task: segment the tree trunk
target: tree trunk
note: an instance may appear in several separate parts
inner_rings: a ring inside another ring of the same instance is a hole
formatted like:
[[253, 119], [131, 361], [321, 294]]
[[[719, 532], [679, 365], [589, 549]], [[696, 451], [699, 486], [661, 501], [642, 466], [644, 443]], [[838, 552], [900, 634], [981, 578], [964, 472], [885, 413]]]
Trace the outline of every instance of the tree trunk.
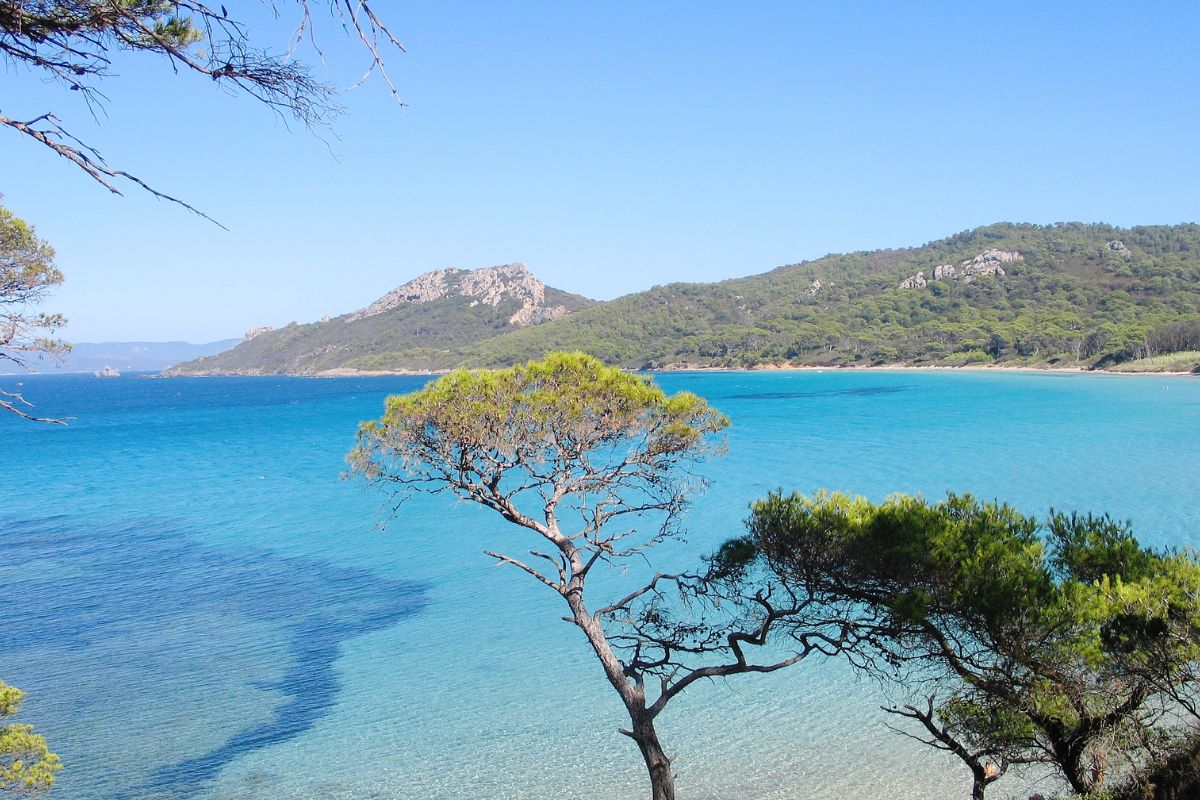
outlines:
[[674, 778], [669, 759], [663, 750], [654, 725], [654, 715], [648, 710], [643, 687], [625, 674], [624, 666], [613, 650], [597, 619], [590, 614], [577, 593], [568, 593], [565, 597], [573, 613], [573, 621], [583, 631], [602, 665], [607, 679], [620, 696], [632, 723], [630, 731], [622, 731], [635, 740], [642, 754], [650, 778], [652, 800], [675, 800]]
[[1055, 750], [1062, 753], [1058, 760], [1064, 776], [1074, 792], [1078, 794], [1086, 794], [1095, 788], [1095, 781], [1090, 771], [1084, 768], [1084, 748], [1080, 744], [1072, 742], [1060, 750], [1056, 745]]
[[972, 800], [984, 800], [986, 787], [988, 784], [987, 773], [983, 767], [975, 765], [971, 765], [973, 775]]
[[651, 783], [652, 800], [674, 800], [675, 796], [674, 778], [670, 761], [661, 747], [653, 722], [647, 715], [640, 720], [634, 720], [633, 737], [640, 749], [648, 771]]

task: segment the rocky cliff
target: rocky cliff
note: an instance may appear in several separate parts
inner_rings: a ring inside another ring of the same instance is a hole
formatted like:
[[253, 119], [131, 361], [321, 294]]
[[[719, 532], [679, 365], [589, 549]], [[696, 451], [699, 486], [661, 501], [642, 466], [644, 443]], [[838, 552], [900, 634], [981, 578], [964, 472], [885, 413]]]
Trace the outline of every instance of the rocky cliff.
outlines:
[[919, 288], [927, 285], [930, 280], [961, 280], [969, 283], [974, 277], [988, 275], [1001, 277], [1007, 275], [1002, 265], [1025, 260], [1019, 252], [990, 248], [973, 258], [964, 260], [957, 265], [947, 264], [936, 266], [933, 270], [931, 279], [922, 271], [901, 281], [898, 288], [905, 289]]
[[507, 319], [510, 325], [523, 326], [562, 317], [570, 311], [564, 304], [546, 304], [546, 285], [519, 262], [474, 270], [452, 269], [440, 269], [425, 273], [393, 290], [367, 307], [347, 316], [352, 321], [388, 312], [404, 304], [428, 303], [447, 298], [459, 297], [467, 299], [471, 306], [482, 304], [495, 307], [506, 301], [518, 301], [522, 306]]

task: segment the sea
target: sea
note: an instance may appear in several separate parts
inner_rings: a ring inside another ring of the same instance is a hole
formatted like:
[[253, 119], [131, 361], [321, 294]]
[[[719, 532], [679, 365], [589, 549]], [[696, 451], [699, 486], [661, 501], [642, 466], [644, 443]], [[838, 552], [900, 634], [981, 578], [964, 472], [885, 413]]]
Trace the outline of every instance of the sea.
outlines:
[[[446, 494], [415, 498], [395, 509], [389, 497], [344, 473], [359, 422], [380, 416], [386, 395], [416, 390], [427, 378], [172, 378], [35, 375], [0, 378], [0, 388], [23, 393], [42, 415], [68, 418], [62, 427], [0, 415], [0, 678], [29, 693], [18, 720], [35, 724], [65, 764], [52, 796], [58, 800], [621, 800], [649, 794], [637, 748], [616, 730], [628, 721], [579, 632], [562, 620], [561, 599], [512, 567], [496, 566], [483, 549], [523, 553], [536, 545], [525, 532]], [[941, 498], [950, 490], [1005, 501], [1032, 515], [1050, 510], [1105, 512], [1130, 521], [1146, 543], [1183, 547], [1200, 545], [1200, 378], [1007, 372], [838, 371], [661, 373], [652, 377], [665, 389], [701, 394], [731, 418], [726, 455], [702, 465], [710, 485], [687, 512], [685, 537], [632, 562], [611, 584], [657, 569], [681, 569], [743, 529], [750, 503], [773, 489], [837, 489], [879, 500], [896, 491]], [[693, 685], [670, 705], [659, 726], [685, 800], [917, 799], [966, 797], [970, 777], [959, 762], [889, 730], [881, 705], [900, 699], [836, 661], [812, 658], [786, 671]], [[988, 796], [1022, 796], [1059, 788], [1044, 778], [1004, 778]]]

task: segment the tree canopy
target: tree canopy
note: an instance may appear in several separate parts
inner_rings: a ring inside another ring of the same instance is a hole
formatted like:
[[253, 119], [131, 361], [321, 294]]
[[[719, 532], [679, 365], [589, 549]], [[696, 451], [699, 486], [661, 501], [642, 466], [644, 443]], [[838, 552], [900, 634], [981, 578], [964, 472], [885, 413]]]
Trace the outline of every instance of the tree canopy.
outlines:
[[[51, 336], [66, 320], [59, 314], [34, 310], [46, 297], [51, 289], [62, 282], [63, 276], [54, 263], [54, 249], [38, 236], [33, 228], [0, 205], [0, 358], [27, 368], [28, 356], [38, 353], [58, 354], [64, 351], [68, 346]], [[42, 421], [51, 421], [34, 416], [28, 411], [29, 403], [17, 393], [0, 390], [0, 409]]]
[[[359, 446], [351, 456], [353, 466], [371, 479], [384, 480], [410, 491], [449, 491], [499, 511], [505, 518], [549, 535], [558, 527], [557, 514], [544, 525], [535, 524], [532, 509], [522, 510], [517, 503], [536, 491], [540, 503], [554, 509], [569, 498], [580, 501], [575, 509], [584, 525], [574, 538], [589, 547], [612, 517], [660, 510], [664, 523], [675, 523], [678, 510], [699, 481], [684, 469], [709, 451], [704, 438], [728, 424], [700, 398], [687, 392], [668, 397], [649, 381], [582, 355], [561, 353], [504, 370], [456, 371], [417, 392], [389, 397], [382, 419], [362, 425]], [[637, 544], [641, 548], [671, 531], [665, 527]], [[667, 480], [679, 469], [684, 477]], [[609, 553], [613, 545], [622, 539], [608, 539]]]
[[957, 755], [973, 769], [977, 796], [1013, 762], [1050, 764], [1076, 793], [1102, 788], [1110, 776], [1137, 769], [1164, 755], [1192, 734], [1200, 659], [1200, 565], [1192, 555], [1141, 547], [1128, 527], [1103, 516], [1052, 514], [1042, 522], [1001, 504], [952, 495], [940, 504], [900, 495], [879, 504], [837, 493], [808, 497], [775, 493], [754, 505], [743, 550], [766, 562], [770, 572], [798, 592], [824, 595], [847, 620], [869, 620], [872, 634], [861, 640], [856, 664], [921, 698], [890, 710], [921, 723], [924, 742]]
[[[0, 724], [0, 793], [20, 795], [39, 794], [49, 789], [53, 784], [56, 772], [61, 769], [61, 763], [57, 755], [50, 752], [43, 736], [34, 732], [33, 726], [19, 723]], [[17, 713], [25, 696], [22, 691], [0, 680], [0, 720]]]
[[[114, 76], [113, 61], [119, 51], [162, 58], [173, 70], [195, 73], [253, 98], [307, 126], [327, 124], [339, 111], [336, 88], [314, 77], [312, 67], [294, 53], [305, 39], [316, 45], [315, 30], [328, 25], [317, 12], [323, 9], [334, 26], [355, 39], [370, 56], [369, 73], [377, 71], [396, 95], [384, 64], [385, 49], [404, 50], [401, 44], [365, 0], [327, 0], [322, 4], [303, 0], [263, 0], [261, 5], [276, 15], [292, 13], [296, 21], [291, 41], [276, 47], [252, 39], [247, 27], [223, 5], [187, 0], [0, 0], [0, 54], [9, 64], [30, 71], [36, 78], [53, 80], [69, 90], [80, 92], [90, 104], [104, 101], [99, 85]], [[0, 110], [0, 124], [26, 136], [71, 162], [112, 192], [120, 194], [119, 181], [124, 180], [195, 211], [190, 205], [156, 190], [134, 175], [109, 165], [97, 150], [76, 138], [51, 110], [18, 117], [5, 107]]]

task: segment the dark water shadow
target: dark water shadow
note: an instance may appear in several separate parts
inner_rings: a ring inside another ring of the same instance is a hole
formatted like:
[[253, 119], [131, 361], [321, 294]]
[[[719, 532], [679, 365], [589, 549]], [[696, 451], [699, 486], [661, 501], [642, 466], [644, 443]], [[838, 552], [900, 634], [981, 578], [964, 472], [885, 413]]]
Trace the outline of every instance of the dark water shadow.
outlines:
[[[427, 603], [423, 585], [382, 577], [372, 571], [281, 555], [249, 547], [235, 551], [210, 547], [196, 540], [185, 525], [167, 520], [140, 520], [113, 526], [99, 526], [74, 516], [25, 520], [0, 519], [0, 569], [6, 577], [6, 601], [0, 604], [0, 654], [16, 660], [45, 648], [78, 652], [88, 674], [47, 675], [37, 693], [56, 700], [39, 728], [70, 730], [73, 715], [114, 713], [89, 697], [88, 685], [126, 686], [131, 694], [148, 685], [169, 703], [172, 680], [191, 690], [182, 676], [200, 666], [212, 686], [213, 702], [219, 703], [224, 688], [248, 685], [276, 691], [282, 696], [266, 722], [233, 732], [219, 748], [119, 778], [105, 772], [105, 754], [88, 748], [78, 753], [59, 752], [73, 767], [63, 775], [55, 795], [61, 798], [187, 798], [195, 795], [235, 758], [301, 736], [335, 706], [340, 689], [336, 666], [343, 641], [383, 629], [420, 612]], [[246, 674], [214, 657], [211, 663], [180, 663], [176, 674], [143, 674], [131, 666], [91, 666], [89, 649], [135, 653], [153, 652], [157, 663], [173, 665], [172, 653], [155, 650], [164, 633], [187, 635], [192, 631], [175, 631], [171, 622], [197, 618], [222, 620], [221, 635], [254, 646], [253, 631], [237, 629], [238, 619], [268, 626], [285, 644], [291, 661], [276, 681]], [[189, 698], [179, 694], [179, 716], [186, 720]]]

